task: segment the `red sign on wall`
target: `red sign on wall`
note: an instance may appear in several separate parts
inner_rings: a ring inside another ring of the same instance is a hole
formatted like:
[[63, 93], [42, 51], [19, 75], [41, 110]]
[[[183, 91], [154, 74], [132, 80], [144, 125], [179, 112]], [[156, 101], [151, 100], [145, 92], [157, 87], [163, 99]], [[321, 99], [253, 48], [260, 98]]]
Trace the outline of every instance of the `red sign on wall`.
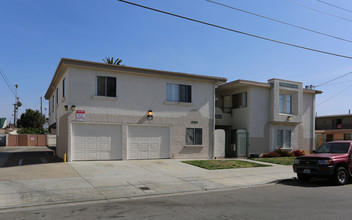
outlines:
[[76, 110], [76, 121], [85, 121], [85, 110]]

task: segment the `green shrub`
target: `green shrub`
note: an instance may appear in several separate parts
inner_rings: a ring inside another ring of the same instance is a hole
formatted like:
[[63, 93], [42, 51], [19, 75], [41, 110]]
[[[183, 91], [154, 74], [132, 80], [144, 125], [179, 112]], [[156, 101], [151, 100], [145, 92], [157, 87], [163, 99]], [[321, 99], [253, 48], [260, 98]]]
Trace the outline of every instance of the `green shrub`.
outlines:
[[45, 134], [46, 132], [47, 131], [42, 128], [23, 128], [21, 129], [20, 129], [16, 132], [19, 134]]

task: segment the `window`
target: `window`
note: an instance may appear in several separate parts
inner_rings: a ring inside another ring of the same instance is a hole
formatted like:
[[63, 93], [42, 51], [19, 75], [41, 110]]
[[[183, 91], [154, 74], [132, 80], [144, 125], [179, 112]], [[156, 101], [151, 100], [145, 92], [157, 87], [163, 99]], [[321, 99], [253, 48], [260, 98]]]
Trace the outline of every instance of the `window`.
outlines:
[[242, 108], [247, 107], [247, 92], [242, 92], [244, 93], [240, 93], [232, 95], [232, 108]]
[[58, 103], [59, 97], [58, 99], [59, 89], [57, 87], [56, 92], [56, 102], [58, 105], [59, 101]]
[[291, 130], [286, 130], [285, 133], [285, 143], [283, 147], [284, 148], [291, 148]]
[[291, 130], [277, 130], [277, 148], [291, 148]]
[[99, 96], [116, 97], [116, 77], [109, 77], [101, 76], [97, 76], [97, 84], [96, 95]]
[[186, 145], [202, 145], [202, 129], [200, 128], [186, 128]]
[[62, 82], [62, 97], [65, 97], [65, 77]]
[[283, 144], [283, 130], [277, 130], [277, 148], [282, 148]]
[[292, 97], [293, 96], [289, 95], [280, 94], [279, 97], [279, 113], [283, 113], [292, 114]]
[[350, 133], [345, 133], [344, 136], [344, 140], [352, 140], [352, 134]]
[[334, 141], [333, 140], [333, 134], [326, 134], [326, 142]]
[[191, 85], [189, 85], [175, 84], [167, 83], [166, 99], [167, 101], [176, 102], [186, 102], [191, 103], [192, 101], [192, 92]]

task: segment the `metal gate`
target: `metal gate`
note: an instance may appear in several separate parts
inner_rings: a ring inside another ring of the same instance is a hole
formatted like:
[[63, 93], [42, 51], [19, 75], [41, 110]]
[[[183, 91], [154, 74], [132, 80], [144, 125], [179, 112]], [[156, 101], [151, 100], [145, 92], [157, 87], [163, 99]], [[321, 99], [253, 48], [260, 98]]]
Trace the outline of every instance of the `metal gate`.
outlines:
[[239, 157], [248, 157], [249, 155], [249, 150], [248, 148], [249, 144], [249, 140], [248, 142], [249, 135], [247, 131], [242, 129], [238, 129], [237, 131], [236, 129], [236, 148], [237, 148], [236, 152], [236, 156]]
[[6, 135], [0, 135], [0, 146], [6, 146]]

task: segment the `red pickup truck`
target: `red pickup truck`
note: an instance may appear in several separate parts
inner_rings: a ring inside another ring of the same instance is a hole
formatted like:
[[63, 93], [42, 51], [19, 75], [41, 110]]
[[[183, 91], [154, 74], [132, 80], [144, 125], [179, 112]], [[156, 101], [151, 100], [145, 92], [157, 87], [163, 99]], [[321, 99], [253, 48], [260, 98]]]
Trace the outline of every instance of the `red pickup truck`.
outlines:
[[298, 179], [302, 181], [309, 181], [311, 177], [325, 177], [332, 178], [337, 184], [342, 185], [346, 184], [351, 176], [352, 166], [351, 158], [352, 154], [351, 145], [352, 147], [352, 141], [335, 141], [333, 142], [328, 142], [324, 144], [310, 155], [302, 156], [296, 158], [294, 162], [293, 169], [297, 174]]

